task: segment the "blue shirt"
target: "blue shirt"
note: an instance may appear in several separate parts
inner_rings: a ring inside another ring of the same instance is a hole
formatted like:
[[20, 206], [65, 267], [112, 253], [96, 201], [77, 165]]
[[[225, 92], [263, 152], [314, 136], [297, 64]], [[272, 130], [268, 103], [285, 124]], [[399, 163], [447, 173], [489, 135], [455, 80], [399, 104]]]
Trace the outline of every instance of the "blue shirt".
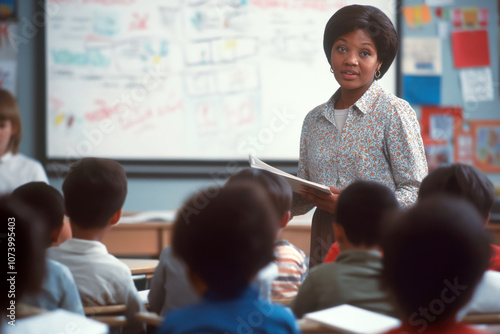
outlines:
[[46, 275], [40, 292], [34, 295], [28, 295], [23, 297], [23, 300], [26, 304], [42, 308], [49, 311], [61, 308], [79, 314], [84, 315], [82, 303], [73, 277], [69, 269], [64, 265], [53, 260], [47, 259], [46, 262]]
[[190, 333], [268, 333], [272, 334], [291, 333], [299, 333], [296, 323], [295, 318], [290, 311], [283, 306], [265, 301], [259, 298], [257, 290], [252, 287], [248, 287], [236, 298], [228, 300], [219, 299], [214, 293], [208, 292], [200, 302], [182, 309], [174, 310], [166, 315], [162, 324], [157, 333], [159, 334]]

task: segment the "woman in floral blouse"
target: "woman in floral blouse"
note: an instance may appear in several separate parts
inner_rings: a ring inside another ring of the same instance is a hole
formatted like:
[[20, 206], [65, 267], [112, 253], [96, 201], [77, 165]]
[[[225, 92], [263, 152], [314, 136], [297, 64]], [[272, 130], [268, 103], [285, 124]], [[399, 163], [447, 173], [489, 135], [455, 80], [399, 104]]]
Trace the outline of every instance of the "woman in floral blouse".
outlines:
[[331, 71], [340, 87], [327, 102], [318, 106], [308, 113], [304, 120], [301, 137], [298, 176], [312, 181], [330, 186], [331, 195], [304, 186], [301, 196], [294, 197], [292, 215], [301, 215], [317, 206], [312, 223], [310, 257], [310, 267], [321, 263], [334, 240], [332, 226], [337, 198], [342, 189], [356, 180], [363, 179], [378, 181], [393, 189], [401, 206], [408, 207], [416, 201], [419, 184], [428, 171], [418, 122], [415, 112], [407, 102], [383, 90], [377, 81], [386, 73], [397, 53], [399, 42], [397, 33], [389, 18], [380, 10], [371, 6], [354, 5], [340, 8], [326, 24], [323, 43], [326, 56], [331, 66]]

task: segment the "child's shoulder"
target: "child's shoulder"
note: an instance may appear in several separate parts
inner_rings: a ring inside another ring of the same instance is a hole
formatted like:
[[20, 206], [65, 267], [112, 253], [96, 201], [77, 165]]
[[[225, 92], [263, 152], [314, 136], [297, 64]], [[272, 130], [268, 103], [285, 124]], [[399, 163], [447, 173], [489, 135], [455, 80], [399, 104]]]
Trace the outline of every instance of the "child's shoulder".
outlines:
[[305, 253], [287, 240], [283, 239], [284, 240], [280, 240], [275, 243], [275, 248], [278, 253], [282, 253], [284, 254], [288, 253], [293, 254], [299, 256], [303, 258], [305, 257]]

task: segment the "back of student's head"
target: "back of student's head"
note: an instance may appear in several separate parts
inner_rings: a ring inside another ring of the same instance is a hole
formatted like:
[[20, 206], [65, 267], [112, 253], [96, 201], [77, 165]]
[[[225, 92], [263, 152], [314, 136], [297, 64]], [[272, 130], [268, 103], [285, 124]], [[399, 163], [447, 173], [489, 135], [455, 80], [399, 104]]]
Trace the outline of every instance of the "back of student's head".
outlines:
[[335, 222], [343, 228], [347, 237], [352, 244], [357, 245], [375, 246], [379, 244], [380, 236], [383, 224], [390, 214], [394, 211], [398, 209], [398, 203], [393, 191], [387, 187], [379, 183], [372, 181], [360, 180], [351, 184], [342, 191], [338, 198], [336, 220]]
[[46, 226], [46, 232], [47, 234], [45, 240], [48, 247], [51, 243], [50, 236], [53, 231], [60, 229], [63, 222], [65, 209], [64, 208], [64, 201], [60, 192], [53, 187], [43, 182], [30, 182], [15, 189], [12, 194], [12, 197], [21, 201], [27, 206], [36, 212]]
[[10, 121], [12, 127], [15, 131], [10, 140], [9, 145], [9, 150], [14, 154], [19, 152], [19, 144], [21, 140], [22, 136], [22, 128], [20, 114], [17, 102], [14, 96], [10, 92], [5, 89], [0, 88], [0, 122]]
[[430, 172], [424, 179], [421, 184], [419, 191], [418, 199], [421, 200], [436, 194], [446, 194], [456, 196], [468, 201], [474, 205], [483, 218], [483, 221], [486, 221], [493, 205], [495, 196], [493, 183], [486, 177], [486, 175], [473, 166], [458, 163], [445, 166], [441, 166]]
[[[472, 205], [462, 199], [441, 195], [423, 200], [396, 219], [390, 232], [385, 235], [382, 244], [384, 255], [384, 264], [383, 279], [393, 293], [405, 319], [411, 324], [423, 329], [430, 325], [436, 324], [446, 319], [452, 319], [458, 310], [467, 303], [488, 266], [490, 250], [487, 233], [483, 228], [481, 216]], [[424, 315], [424, 311], [430, 314]]]
[[277, 218], [275, 210], [268, 205], [267, 193], [259, 186], [247, 183], [242, 183], [228, 187], [208, 189], [198, 193], [188, 200], [179, 212], [174, 225], [172, 240], [173, 251], [183, 259], [192, 272], [199, 276], [209, 287], [213, 291], [223, 297], [230, 298], [235, 296], [245, 288], [261, 268], [265, 266], [274, 259], [274, 242], [276, 229], [275, 222]]
[[266, 191], [274, 207], [277, 211], [279, 217], [282, 218], [291, 208], [292, 194], [292, 190], [290, 186], [283, 177], [264, 170], [261, 170], [253, 168], [246, 168], [231, 176], [227, 181], [227, 185], [231, 185], [240, 182], [254, 182], [262, 186]]
[[[39, 216], [23, 203], [13, 198], [2, 197], [0, 200], [0, 219], [2, 228], [0, 232], [2, 235], [0, 241], [1, 253], [3, 257], [2, 262], [2, 285], [7, 288], [2, 292], [0, 301], [3, 319], [0, 322], [0, 326], [4, 320], [6, 315], [14, 314], [14, 320], [18, 305], [14, 304], [14, 311], [6, 310], [8, 306], [11, 307], [11, 301], [19, 301], [24, 294], [32, 293], [36, 293], [41, 287], [45, 272], [45, 243], [40, 237], [44, 232], [45, 225], [39, 220]], [[16, 274], [8, 274], [13, 271]]]
[[85, 158], [76, 162], [71, 168], [64, 181], [62, 188], [64, 197], [66, 212], [72, 224], [75, 224], [81, 228], [97, 228], [106, 226], [110, 218], [122, 208], [127, 194], [127, 180], [125, 172], [122, 166], [117, 162], [109, 159], [95, 158]]

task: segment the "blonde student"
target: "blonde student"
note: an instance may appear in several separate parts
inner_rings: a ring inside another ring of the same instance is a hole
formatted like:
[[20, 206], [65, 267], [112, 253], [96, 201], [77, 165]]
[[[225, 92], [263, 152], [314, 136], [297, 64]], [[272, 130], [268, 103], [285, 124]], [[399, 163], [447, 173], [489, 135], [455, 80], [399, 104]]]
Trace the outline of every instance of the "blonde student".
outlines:
[[45, 171], [39, 162], [24, 155], [19, 152], [19, 146], [22, 136], [22, 127], [19, 109], [16, 99], [9, 91], [0, 88], [0, 195], [9, 193], [19, 186], [31, 181], [42, 181], [48, 184], [48, 180]]

